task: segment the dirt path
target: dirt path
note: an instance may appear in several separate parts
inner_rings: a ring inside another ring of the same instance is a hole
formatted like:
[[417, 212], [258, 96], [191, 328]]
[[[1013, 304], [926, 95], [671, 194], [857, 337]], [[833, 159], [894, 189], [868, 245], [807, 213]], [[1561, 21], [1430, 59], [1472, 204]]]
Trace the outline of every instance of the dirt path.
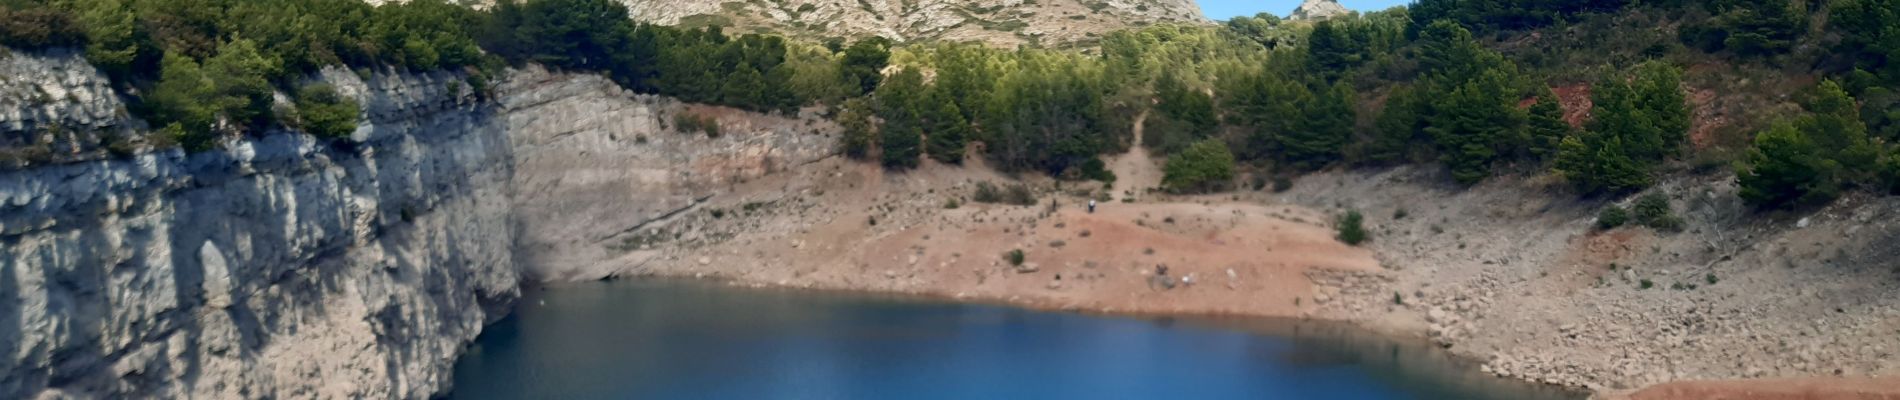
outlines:
[[1136, 117], [1133, 128], [1134, 139], [1129, 151], [1121, 155], [1111, 156], [1108, 160], [1109, 168], [1117, 177], [1113, 193], [1117, 200], [1130, 197], [1139, 199], [1151, 190], [1160, 187], [1163, 175], [1162, 171], [1143, 143], [1144, 132], [1143, 126], [1148, 114], [1144, 112]]

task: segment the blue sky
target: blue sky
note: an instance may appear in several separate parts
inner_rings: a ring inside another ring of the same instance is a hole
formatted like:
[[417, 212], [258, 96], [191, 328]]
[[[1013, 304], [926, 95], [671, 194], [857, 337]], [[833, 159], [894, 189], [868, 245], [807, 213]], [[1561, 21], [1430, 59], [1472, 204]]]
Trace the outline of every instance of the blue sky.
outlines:
[[[1276, 15], [1285, 16], [1301, 4], [1303, 0], [1197, 0], [1204, 13], [1208, 18], [1216, 20], [1225, 20], [1235, 16], [1256, 14], [1260, 12], [1268, 12]], [[1408, 4], [1411, 0], [1339, 0], [1340, 3], [1350, 9], [1362, 11], [1382, 10], [1394, 6]]]

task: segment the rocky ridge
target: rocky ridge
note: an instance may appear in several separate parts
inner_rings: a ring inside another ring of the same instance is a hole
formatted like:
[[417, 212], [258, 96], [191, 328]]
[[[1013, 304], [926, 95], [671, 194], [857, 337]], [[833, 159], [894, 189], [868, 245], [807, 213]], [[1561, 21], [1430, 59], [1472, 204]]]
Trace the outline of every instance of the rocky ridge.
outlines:
[[1347, 15], [1353, 12], [1337, 2], [1337, 0], [1305, 0], [1302, 4], [1295, 9], [1288, 17], [1292, 20], [1318, 20]]
[[[728, 32], [773, 32], [808, 38], [879, 36], [899, 41], [932, 40], [985, 42], [998, 45], [1075, 43], [1091, 41], [1108, 32], [1157, 23], [1208, 23], [1193, 0], [987, 0], [965, 1], [931, 0], [778, 0], [768, 1], [618, 0], [627, 6], [633, 19], [659, 24], [692, 27], [711, 25], [729, 26]], [[479, 7], [493, 5], [492, 0], [470, 2]], [[377, 4], [393, 0], [365, 0]]]

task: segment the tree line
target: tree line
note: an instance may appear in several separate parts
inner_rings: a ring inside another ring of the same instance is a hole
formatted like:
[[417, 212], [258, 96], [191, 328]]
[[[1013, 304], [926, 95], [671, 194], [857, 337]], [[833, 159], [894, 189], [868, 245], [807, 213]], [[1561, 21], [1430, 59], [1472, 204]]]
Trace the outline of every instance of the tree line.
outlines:
[[[1684, 160], [1691, 120], [1680, 67], [1659, 59], [1597, 74], [1587, 120], [1574, 126], [1546, 78], [1492, 48], [1493, 42], [1634, 8], [1675, 16], [1679, 44], [1707, 54], [1776, 65], [1807, 63], [1831, 79], [1801, 97], [1803, 113], [1757, 134], [1736, 168], [1746, 199], [1768, 208], [1820, 203], [1851, 187], [1900, 188], [1900, 157], [1889, 143], [1900, 138], [1900, 34], [1896, 0], [1725, 0], [1710, 2], [1420, 0], [1404, 7], [1303, 24], [1265, 15], [1237, 18], [1219, 26], [1158, 25], [1108, 34], [1090, 51], [1035, 48], [1001, 49], [962, 43], [895, 43], [880, 38], [813, 43], [760, 34], [729, 35], [717, 27], [686, 29], [635, 23], [615, 0], [505, 0], [482, 12], [434, 0], [419, 0], [374, 7], [352, 0], [0, 0], [0, 42], [16, 49], [78, 48], [135, 99], [135, 111], [188, 146], [202, 148], [218, 137], [279, 124], [341, 137], [354, 106], [324, 87], [291, 87], [318, 68], [335, 64], [371, 73], [380, 68], [465, 70], [469, 88], [484, 94], [488, 76], [509, 64], [536, 63], [559, 69], [602, 73], [629, 90], [760, 111], [788, 111], [809, 105], [825, 105], [844, 128], [843, 152], [903, 170], [929, 159], [954, 164], [976, 155], [1007, 171], [1040, 172], [1071, 179], [1113, 180], [1097, 156], [1125, 150], [1137, 141], [1169, 158], [1167, 190], [1220, 189], [1241, 166], [1277, 176], [1337, 167], [1438, 163], [1461, 184], [1475, 184], [1500, 173], [1555, 173], [1584, 195], [1616, 195], [1645, 189], [1661, 171]], [[272, 109], [271, 92], [293, 92], [299, 113]]]

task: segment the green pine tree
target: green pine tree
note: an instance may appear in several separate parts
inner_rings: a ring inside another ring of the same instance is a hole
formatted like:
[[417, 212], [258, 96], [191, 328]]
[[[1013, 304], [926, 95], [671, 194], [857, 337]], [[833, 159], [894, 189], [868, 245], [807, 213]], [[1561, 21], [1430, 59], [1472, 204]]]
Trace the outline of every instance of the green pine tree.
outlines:
[[882, 164], [887, 168], [900, 170], [915, 168], [920, 164], [922, 133], [921, 128], [915, 125], [885, 126], [881, 131], [880, 143]]
[[1556, 155], [1559, 145], [1565, 137], [1571, 136], [1575, 130], [1564, 118], [1564, 111], [1557, 96], [1547, 86], [1539, 95], [1537, 102], [1528, 110], [1527, 133], [1529, 137], [1529, 155], [1537, 159], [1546, 159]]
[[1805, 134], [1791, 124], [1780, 123], [1757, 136], [1742, 166], [1736, 171], [1741, 197], [1749, 203], [1763, 209], [1824, 204], [1839, 196], [1840, 190], [1836, 176], [1840, 169], [1839, 163], [1820, 157], [1823, 151]]
[[928, 155], [937, 161], [952, 164], [961, 164], [964, 158], [969, 125], [952, 97], [943, 91], [934, 89], [927, 98], [923, 118], [929, 125], [927, 147]]
[[1630, 156], [1619, 136], [1582, 133], [1565, 138], [1559, 145], [1553, 170], [1584, 194], [1621, 194], [1639, 190], [1652, 184], [1648, 165]]
[[841, 142], [844, 154], [851, 158], [863, 160], [869, 158], [873, 149], [877, 148], [877, 134], [871, 120], [870, 107], [863, 98], [854, 98], [844, 102], [840, 107], [838, 122], [843, 129]]
[[1450, 168], [1455, 180], [1467, 185], [1479, 182], [1492, 174], [1494, 163], [1525, 146], [1521, 138], [1525, 118], [1522, 111], [1517, 108], [1516, 92], [1510, 85], [1512, 81], [1505, 70], [1493, 70], [1482, 74], [1479, 78], [1458, 87], [1440, 102], [1439, 113], [1430, 117], [1430, 123], [1426, 130], [1439, 144], [1441, 160]]

